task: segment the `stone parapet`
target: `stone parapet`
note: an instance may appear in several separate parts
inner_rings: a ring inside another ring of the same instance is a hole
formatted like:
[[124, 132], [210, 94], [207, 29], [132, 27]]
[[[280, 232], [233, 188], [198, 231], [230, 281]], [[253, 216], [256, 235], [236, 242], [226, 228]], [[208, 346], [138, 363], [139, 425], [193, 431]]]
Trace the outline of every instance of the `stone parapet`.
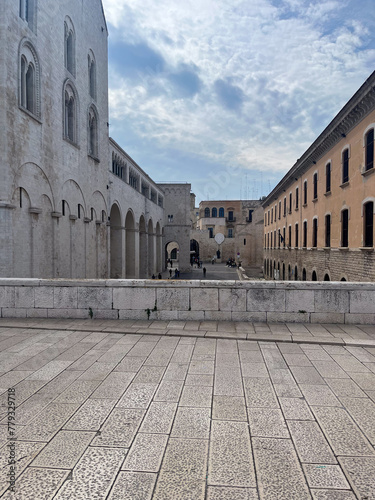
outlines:
[[67, 318], [136, 319], [179, 320], [258, 321], [274, 322], [371, 324], [375, 323], [375, 283], [343, 282], [292, 282], [165, 280], [55, 280], [31, 279], [0, 279], [0, 307], [1, 317]]

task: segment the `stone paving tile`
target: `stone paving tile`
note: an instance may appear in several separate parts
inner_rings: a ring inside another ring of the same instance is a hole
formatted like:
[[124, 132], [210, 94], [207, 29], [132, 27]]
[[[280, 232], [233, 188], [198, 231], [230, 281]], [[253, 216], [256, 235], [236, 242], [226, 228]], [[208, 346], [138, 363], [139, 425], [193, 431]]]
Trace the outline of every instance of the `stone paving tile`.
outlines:
[[362, 398], [367, 396], [359, 387], [355, 382], [350, 379], [327, 379], [326, 381], [336, 396], [341, 397], [356, 397]]
[[188, 372], [189, 374], [210, 375], [214, 375], [214, 361], [212, 360], [195, 360], [193, 359], [190, 364]]
[[128, 453], [125, 461], [122, 467], [123, 470], [126, 470], [142, 472], [158, 472], [160, 468], [162, 460], [168, 439], [168, 435], [162, 434], [154, 434], [138, 433]]
[[374, 474], [375, 466], [375, 457], [339, 457], [339, 462], [353, 489], [358, 498], [362, 500], [364, 499], [369, 500], [375, 498], [375, 478]]
[[114, 371], [130, 372], [134, 372], [134, 373], [138, 372], [138, 371], [144, 363], [147, 358], [145, 357], [127, 357], [127, 356], [123, 358], [123, 360], [115, 367]]
[[[20, 441], [17, 443], [16, 456], [17, 464], [15, 468], [15, 475], [17, 479], [20, 475], [30, 463], [35, 458], [45, 445], [45, 443], [24, 442]], [[8, 460], [9, 453], [8, 453], [5, 448], [0, 449], [0, 495], [9, 487], [9, 478], [8, 474], [10, 470]], [[18, 486], [18, 480], [17, 482], [17, 488]]]
[[153, 500], [170, 500], [185, 499], [204, 500], [207, 469], [208, 441], [197, 439], [180, 439], [170, 438], [167, 447], [153, 497]]
[[118, 475], [108, 498], [108, 500], [151, 500], [154, 486], [157, 476], [156, 474], [140, 472], [135, 472], [121, 471]]
[[264, 363], [264, 360], [262, 354], [258, 349], [258, 351], [246, 350], [241, 350], [239, 351], [240, 361], [242, 363]]
[[155, 344], [151, 342], [139, 341], [138, 342], [132, 349], [131, 349], [127, 355], [131, 357], [131, 356], [140, 357], [148, 357], [154, 348], [155, 348]]
[[279, 400], [285, 419], [298, 420], [314, 420], [314, 417], [311, 412], [305, 400], [301, 398], [291, 398], [279, 397]]
[[135, 383], [133, 382], [128, 388], [117, 404], [118, 407], [125, 408], [142, 408], [146, 409], [149, 405], [158, 386], [157, 384], [145, 383]]
[[265, 348], [265, 345], [263, 349], [262, 347], [262, 353], [266, 364], [269, 369], [286, 369], [287, 367], [286, 363], [283, 357], [279, 351], [278, 349], [273, 349]]
[[160, 384], [158, 389], [154, 397], [154, 401], [177, 402], [179, 401], [180, 395], [184, 384], [183, 381], [163, 380]]
[[320, 384], [324, 385], [325, 382], [315, 367], [303, 367], [291, 366], [290, 369], [298, 384], [311, 384], [316, 385]]
[[266, 500], [311, 500], [310, 493], [291, 441], [287, 439], [257, 438], [252, 439], [260, 498]]
[[72, 431], [62, 430], [52, 439], [32, 463], [31, 466], [40, 467], [58, 468], [63, 469], [72, 469], [96, 434], [94, 432], [76, 431]]
[[357, 359], [353, 356], [348, 353], [347, 355], [332, 355], [332, 357], [339, 366], [346, 372], [364, 373], [368, 373], [368, 368]]
[[115, 408], [110, 415], [101, 429], [100, 435], [97, 435], [90, 445], [95, 446], [118, 447], [129, 448], [146, 411], [139, 409]]
[[55, 497], [56, 500], [103, 500], [107, 498], [108, 493], [124, 459], [127, 450], [119, 448], [95, 448], [89, 447], [73, 470], [72, 480], [66, 481]]
[[166, 380], [175, 380], [173, 381], [181, 380], [185, 380], [186, 374], [188, 370], [189, 366], [188, 364], [173, 363], [169, 363], [169, 364], [165, 372], [163, 379]]
[[[16, 407], [16, 417], [18, 425], [25, 425], [43, 411], [46, 406], [51, 402], [51, 399], [48, 399], [38, 394], [35, 394], [28, 399], [22, 404]], [[7, 422], [7, 416], [0, 423], [2, 424]]]
[[187, 345], [181, 345], [179, 344], [176, 348], [174, 352], [170, 361], [172, 363], [178, 363], [183, 364], [188, 363], [190, 362], [194, 347], [193, 345], [185, 346]]
[[314, 360], [312, 362], [315, 367], [323, 378], [333, 378], [337, 379], [344, 378], [349, 378], [349, 376], [337, 363], [332, 360], [328, 361], [322, 361]]
[[91, 381], [95, 380], [102, 381], [108, 376], [117, 364], [118, 363], [102, 363], [98, 361], [95, 362], [87, 369], [81, 374], [80, 378], [81, 382], [83, 380]]
[[345, 408], [349, 414], [360, 428], [370, 442], [371, 444], [375, 446], [375, 403], [368, 399], [363, 399], [347, 397], [341, 397], [340, 400]]
[[219, 420], [239, 421], [243, 421], [247, 422], [247, 415], [245, 401], [245, 397], [218, 396], [213, 396], [212, 415], [212, 419]]
[[260, 352], [260, 349], [258, 343], [254, 341], [246, 341], [238, 340], [237, 343], [239, 351], [256, 351]]
[[95, 390], [99, 385], [100, 381], [95, 380], [91, 381], [78, 379], [74, 382], [61, 394], [55, 399], [55, 403], [83, 403]]
[[293, 398], [298, 398], [302, 397], [302, 394], [297, 385], [297, 384], [290, 385], [282, 384], [273, 384], [274, 389], [278, 397]]
[[194, 386], [185, 386], [182, 392], [179, 404], [179, 406], [193, 407], [198, 408], [211, 408], [212, 402], [212, 388], [207, 386], [196, 387]]
[[109, 399], [100, 400], [88, 399], [64, 426], [64, 430], [75, 430], [98, 431], [105, 420], [116, 404], [118, 399], [111, 400]]
[[312, 495], [314, 500], [356, 500], [356, 498], [352, 492], [341, 490], [311, 490]]
[[195, 439], [208, 439], [210, 430], [210, 408], [200, 408], [178, 407], [171, 433], [171, 437]]
[[214, 420], [212, 423], [208, 472], [208, 485], [251, 487], [255, 487], [256, 483], [250, 438], [248, 425], [244, 422], [234, 422]]
[[283, 355], [289, 367], [290, 366], [300, 366], [298, 367], [312, 366], [312, 364], [308, 357], [304, 354], [303, 353], [299, 354], [291, 353], [284, 353]]
[[206, 386], [213, 387], [213, 376], [211, 375], [194, 375], [188, 374], [185, 380], [185, 386]]
[[303, 464], [303, 468], [309, 485], [311, 488], [344, 489], [350, 490], [350, 486], [345, 477], [339, 465], [327, 465], [307, 464]]
[[267, 378], [269, 377], [267, 369], [265, 364], [263, 363], [248, 363], [246, 362], [241, 364], [242, 377], [259, 378]]
[[357, 359], [361, 362], [363, 363], [367, 362], [372, 363], [370, 362], [375, 362], [375, 351], [374, 349], [374, 354], [371, 354], [371, 348], [367, 349], [360, 347], [353, 347], [349, 346], [345, 349], [350, 353]]
[[303, 394], [309, 406], [342, 406], [340, 402], [331, 390], [327, 385], [304, 385], [300, 384], [299, 387]]
[[106, 351], [102, 350], [94, 349], [93, 348], [90, 350], [80, 358], [69, 366], [66, 370], [75, 370], [83, 372], [92, 366]]
[[243, 388], [241, 374], [239, 366], [235, 365], [225, 365], [219, 366], [219, 364], [216, 368], [214, 380], [214, 395], [239, 396], [243, 396]]
[[50, 381], [67, 368], [71, 363], [71, 361], [51, 361], [43, 367], [33, 373], [33, 374], [29, 375], [28, 380], [39, 380]]
[[136, 373], [126, 372], [111, 372], [108, 376], [96, 389], [92, 394], [90, 398], [97, 399], [117, 399], [121, 397], [129, 385], [132, 381]]
[[278, 402], [271, 383], [268, 379], [264, 379], [246, 378], [244, 381], [244, 387], [247, 407], [270, 408], [278, 408], [279, 406]]
[[366, 390], [374, 390], [375, 384], [375, 374], [371, 373], [350, 373], [351, 378], [363, 389]]
[[148, 410], [141, 426], [139, 432], [159, 434], [169, 434], [171, 430], [175, 414], [177, 410], [177, 403], [163, 402], [152, 402]]
[[17, 482], [17, 489], [15, 493], [7, 492], [3, 497], [4, 499], [13, 500], [28, 500], [32, 499], [45, 500], [53, 499], [56, 492], [65, 481], [69, 473], [67, 470], [60, 470], [41, 468], [28, 468]]
[[289, 429], [299, 457], [300, 461], [305, 463], [328, 464], [336, 464], [337, 462], [327, 441], [324, 435], [315, 421], [296, 421], [288, 420], [287, 423]]
[[330, 355], [319, 346], [315, 346], [318, 348], [312, 349], [311, 349], [309, 345], [304, 345], [300, 347], [303, 349], [303, 350], [307, 358], [311, 361], [329, 361], [332, 359]]
[[375, 455], [375, 451], [355, 424], [348, 414], [343, 408], [331, 407], [313, 407], [312, 410], [326, 437], [336, 455], [362, 456]]
[[283, 438], [289, 438], [289, 433], [281, 410], [268, 408], [248, 408], [249, 421], [251, 436]]
[[225, 487], [217, 486], [209, 486], [207, 490], [207, 500], [258, 500], [257, 489], [247, 488]]
[[79, 407], [79, 404], [61, 404], [52, 402], [48, 405], [41, 414], [37, 415], [18, 435], [18, 439], [26, 441], [42, 441], [46, 442], [51, 439]]

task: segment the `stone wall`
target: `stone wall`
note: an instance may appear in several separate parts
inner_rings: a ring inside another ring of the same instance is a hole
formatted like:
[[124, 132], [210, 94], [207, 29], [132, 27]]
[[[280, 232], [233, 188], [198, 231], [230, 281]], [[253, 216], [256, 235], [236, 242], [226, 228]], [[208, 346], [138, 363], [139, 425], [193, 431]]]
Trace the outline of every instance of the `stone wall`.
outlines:
[[274, 282], [155, 280], [50, 280], [28, 279], [0, 279], [0, 307], [1, 317], [63, 318], [78, 318], [125, 319], [136, 319], [185, 320], [208, 320], [231, 321], [323, 323], [375, 324], [375, 283], [299, 282]]

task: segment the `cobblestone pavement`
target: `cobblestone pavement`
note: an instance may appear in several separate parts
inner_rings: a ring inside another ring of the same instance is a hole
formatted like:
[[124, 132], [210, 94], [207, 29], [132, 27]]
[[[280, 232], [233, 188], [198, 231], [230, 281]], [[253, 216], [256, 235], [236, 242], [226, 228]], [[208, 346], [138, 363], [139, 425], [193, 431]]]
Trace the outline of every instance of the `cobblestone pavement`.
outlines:
[[[76, 499], [147, 500], [302, 500], [309, 499], [322, 500], [375, 499], [375, 326], [344, 325], [253, 324], [249, 323], [38, 320], [0, 320], [0, 497], [18, 500]], [[15, 417], [17, 439], [14, 457], [8, 430], [8, 403], [14, 395], [8, 388], [14, 388], [16, 404]], [[16, 490], [13, 494], [8, 489], [12, 471], [8, 462], [10, 456], [15, 460]]]

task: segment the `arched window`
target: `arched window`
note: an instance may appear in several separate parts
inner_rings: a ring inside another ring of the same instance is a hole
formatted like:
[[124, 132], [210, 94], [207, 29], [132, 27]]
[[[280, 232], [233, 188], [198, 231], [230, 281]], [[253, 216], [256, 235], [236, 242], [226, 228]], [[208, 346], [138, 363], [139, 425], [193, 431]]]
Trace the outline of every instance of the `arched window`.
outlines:
[[75, 76], [75, 33], [73, 25], [71, 20], [67, 17], [64, 24], [65, 41], [64, 46], [65, 67], [71, 74]]
[[224, 217], [224, 209], [225, 208], [221, 207], [219, 209], [219, 217]]
[[22, 109], [26, 110], [37, 118], [40, 118], [40, 72], [39, 61], [35, 50], [32, 44], [28, 40], [24, 40], [20, 46], [20, 71], [19, 100], [19, 104]]
[[365, 139], [365, 149], [366, 147], [365, 156], [365, 171], [369, 170], [374, 167], [374, 129], [370, 129], [367, 133]]
[[67, 81], [64, 86], [64, 94], [63, 92], [64, 100], [64, 139], [68, 140], [75, 144], [78, 144], [78, 103], [77, 94], [75, 88], [71, 82]]
[[205, 218], [209, 218], [210, 216], [210, 209], [207, 207], [206, 207], [204, 212], [204, 216]]
[[213, 207], [215, 208], [212, 208], [212, 217], [217, 217], [217, 208]]
[[315, 270], [312, 272], [312, 281], [317, 281], [317, 274]]
[[92, 52], [90, 52], [88, 56], [88, 69], [89, 89], [89, 93], [91, 97], [95, 100], [96, 100], [96, 64], [94, 56]]
[[303, 268], [302, 275], [302, 280], [305, 281], [306, 281], [306, 270], [307, 269]]
[[[91, 106], [89, 110], [88, 117], [88, 154], [98, 159], [98, 121], [97, 112], [94, 106]], [[120, 176], [120, 170], [116, 175]]]
[[328, 273], [327, 272], [324, 276], [324, 281], [330, 281], [330, 278]]
[[298, 268], [296, 264], [294, 271], [294, 278], [296, 282], [298, 279]]

